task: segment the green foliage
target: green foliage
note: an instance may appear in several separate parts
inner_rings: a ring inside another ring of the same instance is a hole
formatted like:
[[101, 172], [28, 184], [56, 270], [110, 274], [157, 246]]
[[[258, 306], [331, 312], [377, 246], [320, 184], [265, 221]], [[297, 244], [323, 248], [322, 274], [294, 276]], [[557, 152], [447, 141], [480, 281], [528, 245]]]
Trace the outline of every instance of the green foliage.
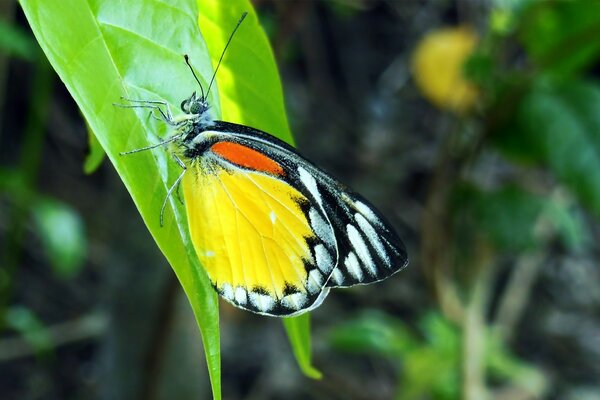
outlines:
[[529, 56], [538, 66], [543, 67], [543, 72], [563, 76], [571, 76], [580, 72], [589, 66], [600, 56], [600, 43], [597, 39], [600, 34], [600, 3], [595, 1], [546, 1], [544, 2], [533, 2], [524, 15], [524, 23], [520, 27], [519, 36]]
[[46, 356], [52, 348], [52, 341], [49, 333], [46, 329], [44, 324], [39, 319], [34, 312], [27, 308], [19, 306], [14, 306], [8, 309], [4, 317], [6, 326], [18, 332], [29, 344], [35, 351], [38, 356]]
[[600, 107], [600, 87], [596, 82], [588, 80], [570, 80], [567, 82], [557, 83], [553, 81], [542, 81], [536, 82], [518, 104], [516, 111], [505, 128], [496, 133], [495, 140], [500, 149], [515, 160], [536, 165], [543, 165], [549, 168], [563, 184], [570, 188], [580, 201], [600, 217], [600, 117], [597, 111]]
[[[454, 196], [454, 213], [456, 220], [457, 238], [466, 231], [485, 234], [488, 239], [498, 249], [512, 252], [529, 250], [539, 248], [550, 237], [557, 236], [567, 248], [574, 249], [580, 248], [586, 235], [585, 229], [574, 210], [563, 199], [533, 194], [513, 185], [504, 187], [494, 191], [483, 191], [472, 185], [467, 185], [458, 188]], [[469, 243], [473, 239], [466, 238]]]
[[[144, 152], [122, 158], [118, 153], [154, 143], [169, 133], [165, 124], [148, 117], [148, 111], [117, 108], [113, 103], [124, 103], [120, 98], [168, 101], [172, 110], [177, 110], [182, 99], [189, 96], [195, 83], [183, 60], [183, 54], [188, 54], [202, 84], [206, 89], [225, 42], [243, 11], [248, 11], [249, 15], [236, 37], [221, 66], [216, 84], [211, 88], [209, 101], [215, 115], [236, 122], [247, 123], [291, 141], [284, 110], [282, 93], [272, 53], [248, 0], [231, 1], [226, 4], [216, 1], [200, 1], [200, 19], [196, 3], [190, 0], [179, 0], [168, 4], [160, 1], [141, 2], [130, 0], [119, 2], [96, 0], [85, 4], [72, 0], [50, 6], [41, 0], [22, 0], [21, 4], [37, 39], [52, 65], [74, 98], [95, 137], [117, 170], [154, 239], [174, 270], [188, 297], [201, 331], [215, 399], [221, 398], [219, 325], [217, 296], [196, 257], [188, 233], [185, 211], [174, 195], [169, 200], [163, 227], [159, 223], [159, 213], [167, 191], [181, 171], [165, 151]], [[301, 339], [291, 337], [296, 355], [302, 355], [302, 370], [310, 371], [308, 315], [295, 328]], [[93, 146], [91, 155], [86, 162], [85, 171], [92, 171], [101, 157], [98, 146]]]
[[311, 359], [310, 323], [310, 313], [306, 313], [299, 316], [284, 318], [283, 323], [297, 361], [304, 375], [313, 379], [322, 379], [322, 373], [314, 367], [312, 366]]
[[[461, 359], [462, 359], [460, 330], [440, 315], [433, 312], [425, 314], [420, 320], [416, 331], [399, 319], [379, 312], [366, 312], [330, 331], [329, 343], [339, 351], [359, 353], [386, 358], [395, 363], [399, 374], [398, 387], [395, 398], [399, 400], [423, 398], [445, 399], [450, 400], [459, 398], [460, 388]], [[485, 366], [493, 379], [516, 384], [527, 389], [532, 393], [537, 393], [543, 385], [543, 378], [538, 371], [512, 355], [497, 336], [491, 330], [485, 333], [487, 346], [485, 357]]]
[[74, 276], [83, 266], [87, 250], [87, 244], [83, 222], [77, 212], [67, 205], [55, 200], [39, 199], [33, 208], [33, 216], [37, 227], [36, 231], [42, 240], [45, 251], [56, 274], [62, 277], [67, 278]]
[[9, 55], [24, 59], [32, 62], [36, 57], [39, 51], [37, 46], [33, 38], [21, 29], [2, 20], [0, 20], [0, 51]]
[[101, 164], [104, 159], [106, 154], [103, 149], [96, 137], [88, 128], [88, 142], [89, 152], [86, 156], [84, 163], [83, 169], [86, 174], [91, 174], [96, 171]]
[[524, 389], [529, 393], [543, 393], [547, 384], [546, 380], [541, 371], [530, 365], [524, 362], [510, 352], [501, 337], [491, 330], [488, 334], [486, 345], [487, 346], [486, 359], [486, 364], [489, 369], [491, 376], [499, 379], [513, 382], [520, 387]]
[[[413, 397], [456, 398], [460, 384], [464, 394], [472, 387], [485, 391], [486, 376], [540, 397], [546, 389], [547, 381], [539, 371], [525, 364], [507, 350], [505, 340], [510, 338], [520, 318], [550, 243], [561, 243], [563, 252], [575, 252], [587, 244], [588, 228], [582, 219], [584, 205], [596, 218], [600, 215], [600, 84], [584, 75], [600, 59], [600, 3], [580, 1], [495, 0], [490, 14], [488, 30], [481, 39], [479, 47], [465, 66], [466, 76], [480, 88], [480, 104], [469, 120], [448, 139], [449, 146], [440, 148], [441, 166], [432, 180], [438, 186], [431, 189], [426, 214], [441, 215], [442, 222], [428, 220], [422, 232], [425, 248], [435, 254], [425, 258], [435, 265], [427, 265], [428, 277], [434, 284], [441, 307], [458, 326], [463, 341], [462, 356], [453, 368], [444, 363], [443, 351], [430, 342], [422, 343], [418, 361], [426, 359], [423, 365], [435, 365], [448, 379], [444, 387], [450, 391], [433, 393], [442, 384], [422, 378], [435, 373], [422, 369], [419, 375], [411, 373], [410, 351], [403, 355], [403, 397], [408, 391]], [[498, 255], [514, 262], [507, 284], [503, 287], [497, 282]], [[462, 380], [454, 372], [461, 368], [481, 374], [472, 381]], [[499, 152], [505, 157], [494, 166], [483, 156]], [[491, 297], [499, 304], [497, 310], [490, 310]], [[447, 352], [444, 356], [451, 360], [457, 353]], [[481, 370], [484, 355], [486, 368]], [[453, 346], [460, 347], [456, 339]]]
[[416, 345], [411, 334], [406, 329], [405, 325], [396, 319], [379, 312], [372, 311], [363, 313], [362, 315], [352, 320], [344, 322], [342, 326], [333, 330], [330, 336], [330, 343], [337, 349], [347, 352], [371, 353], [386, 356], [398, 357]]

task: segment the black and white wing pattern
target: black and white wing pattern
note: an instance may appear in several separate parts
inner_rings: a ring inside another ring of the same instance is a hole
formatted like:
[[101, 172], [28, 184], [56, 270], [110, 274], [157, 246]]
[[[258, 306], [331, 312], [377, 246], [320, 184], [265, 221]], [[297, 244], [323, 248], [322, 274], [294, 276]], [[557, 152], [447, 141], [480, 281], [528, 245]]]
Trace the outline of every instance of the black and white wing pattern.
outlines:
[[391, 227], [373, 206], [360, 195], [352, 191], [296, 152], [296, 150], [282, 141], [266, 133], [249, 127], [220, 121], [216, 121], [211, 130], [220, 136], [218, 140], [232, 140], [257, 150], [279, 163], [285, 171], [285, 181], [309, 199], [309, 203], [301, 206], [316, 236], [319, 240], [311, 249], [317, 267], [310, 272], [312, 282], [323, 291], [311, 309], [319, 305], [326, 295], [329, 287], [346, 287], [377, 282], [387, 278], [404, 268], [408, 263], [407, 251], [402, 241]]

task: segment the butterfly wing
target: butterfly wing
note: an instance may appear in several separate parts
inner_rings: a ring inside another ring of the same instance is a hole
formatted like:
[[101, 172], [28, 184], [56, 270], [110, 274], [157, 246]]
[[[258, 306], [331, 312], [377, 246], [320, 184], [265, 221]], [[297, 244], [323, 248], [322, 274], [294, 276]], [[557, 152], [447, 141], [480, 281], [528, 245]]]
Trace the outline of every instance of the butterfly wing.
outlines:
[[197, 255], [205, 268], [213, 285], [223, 298], [239, 307], [265, 315], [283, 316], [294, 315], [318, 306], [327, 294], [326, 283], [337, 261], [337, 255], [333, 230], [322, 207], [315, 206], [313, 197], [287, 183], [288, 170], [286, 165], [238, 141], [213, 140], [208, 150], [191, 160], [183, 184], [191, 236]]
[[191, 170], [184, 179], [185, 196], [191, 235], [197, 253], [217, 291], [227, 300], [239, 307], [263, 314], [280, 316], [297, 314], [317, 307], [327, 294], [329, 287], [341, 287], [378, 281], [391, 275], [407, 265], [406, 251], [401, 241], [389, 226], [367, 202], [306, 160], [287, 144], [261, 131], [231, 123], [218, 121], [201, 135], [206, 138], [201, 154], [192, 159]]
[[384, 219], [366, 200], [359, 195], [350, 191], [346, 191], [336, 182], [323, 184], [327, 199], [327, 208], [336, 212], [332, 220], [338, 246], [339, 258], [338, 262], [327, 285], [329, 287], [346, 287], [377, 282], [387, 278], [404, 268], [408, 263], [407, 252], [401, 240]]

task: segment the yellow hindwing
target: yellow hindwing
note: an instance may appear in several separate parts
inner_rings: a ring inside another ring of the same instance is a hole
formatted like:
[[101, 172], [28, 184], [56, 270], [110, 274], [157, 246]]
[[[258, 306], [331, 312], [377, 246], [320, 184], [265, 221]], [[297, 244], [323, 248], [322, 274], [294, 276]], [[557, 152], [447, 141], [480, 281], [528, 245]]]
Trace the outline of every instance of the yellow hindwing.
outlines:
[[208, 168], [205, 160], [192, 163], [184, 178], [184, 193], [191, 236], [197, 254], [212, 282], [220, 291], [231, 290], [237, 294], [241, 288], [245, 291], [260, 291], [274, 299], [280, 300], [290, 288], [299, 292], [306, 292], [307, 274], [305, 263], [314, 263], [307, 240], [315, 236], [299, 204], [307, 201], [306, 197], [282, 180], [263, 173], [234, 168], [226, 169], [211, 163]]

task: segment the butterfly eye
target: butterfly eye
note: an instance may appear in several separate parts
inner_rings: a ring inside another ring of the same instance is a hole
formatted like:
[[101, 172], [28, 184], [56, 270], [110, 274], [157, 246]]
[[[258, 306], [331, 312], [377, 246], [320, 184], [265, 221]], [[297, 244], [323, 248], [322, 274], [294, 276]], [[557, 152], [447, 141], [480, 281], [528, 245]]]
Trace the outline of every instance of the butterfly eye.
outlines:
[[189, 112], [189, 105], [190, 99], [187, 99], [183, 100], [180, 107], [181, 107], [182, 111], [187, 112], [185, 113]]
[[201, 101], [197, 100], [194, 100], [189, 106], [189, 112], [192, 114], [200, 114], [203, 109], [203, 105]]

